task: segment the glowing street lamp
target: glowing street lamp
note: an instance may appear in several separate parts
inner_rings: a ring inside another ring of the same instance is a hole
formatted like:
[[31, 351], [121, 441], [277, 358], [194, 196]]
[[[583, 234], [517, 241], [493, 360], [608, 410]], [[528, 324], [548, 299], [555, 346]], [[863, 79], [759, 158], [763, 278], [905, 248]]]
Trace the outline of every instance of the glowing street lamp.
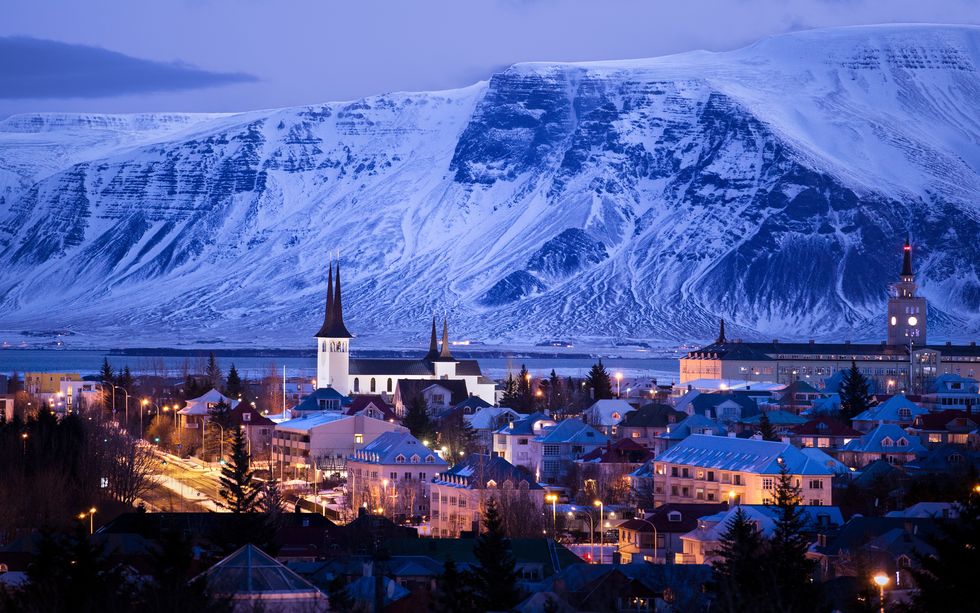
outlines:
[[884, 613], [884, 589], [890, 582], [889, 576], [883, 573], [879, 573], [873, 577], [873, 582], [879, 587], [879, 601], [880, 605], [879, 609], [880, 613]]
[[84, 512], [80, 513], [78, 517], [80, 520], [84, 520], [87, 515], [90, 523], [90, 535], [94, 534], [94, 515], [97, 511], [96, 507], [91, 507], [88, 512]]
[[553, 532], [554, 532], [553, 536], [557, 538], [556, 515], [556, 503], [558, 498], [557, 494], [551, 493], [545, 496], [545, 501], [552, 503], [553, 509]]
[[622, 396], [621, 395], [621, 382], [623, 378], [623, 376], [622, 372], [617, 372], [616, 371], [615, 376], [617, 383], [617, 398]]
[[603, 546], [604, 542], [603, 527], [604, 517], [604, 508], [602, 500], [595, 500], [592, 504], [600, 509], [599, 524], [600, 522], [600, 557], [602, 557]]

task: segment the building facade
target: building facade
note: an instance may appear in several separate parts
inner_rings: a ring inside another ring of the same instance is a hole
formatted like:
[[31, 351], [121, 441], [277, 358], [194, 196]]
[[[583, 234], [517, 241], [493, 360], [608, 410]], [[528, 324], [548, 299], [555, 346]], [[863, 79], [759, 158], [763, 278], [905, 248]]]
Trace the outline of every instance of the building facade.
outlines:
[[347, 466], [349, 496], [353, 508], [365, 508], [373, 512], [379, 512], [396, 520], [429, 515], [429, 483], [436, 474], [447, 469], [449, 465], [420, 441], [407, 432], [386, 432], [348, 457]]

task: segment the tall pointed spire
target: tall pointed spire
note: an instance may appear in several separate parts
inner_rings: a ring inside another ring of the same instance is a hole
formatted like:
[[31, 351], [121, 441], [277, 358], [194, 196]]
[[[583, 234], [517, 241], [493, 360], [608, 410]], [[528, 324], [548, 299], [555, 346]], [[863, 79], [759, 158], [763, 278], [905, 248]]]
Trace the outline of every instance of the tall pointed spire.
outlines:
[[332, 326], [333, 310], [333, 268], [332, 261], [329, 265], [328, 278], [328, 289], [325, 308], [324, 319], [320, 329], [315, 336], [318, 337], [329, 337], [328, 333]]
[[903, 264], [901, 274], [902, 277], [912, 277], [913, 275], [911, 257], [911, 248], [909, 235], [907, 234], [903, 250]]
[[444, 326], [443, 330], [441, 351], [439, 355], [440, 360], [450, 361], [454, 360], [449, 348], [448, 331], [448, 320], [444, 318]]
[[436, 316], [433, 316], [431, 330], [430, 344], [428, 352], [425, 357], [425, 359], [431, 361], [436, 360], [439, 356], [439, 351], [437, 343]]
[[723, 344], [727, 342], [725, 334], [725, 320], [721, 319], [720, 321], [719, 334], [716, 340], [716, 344]]

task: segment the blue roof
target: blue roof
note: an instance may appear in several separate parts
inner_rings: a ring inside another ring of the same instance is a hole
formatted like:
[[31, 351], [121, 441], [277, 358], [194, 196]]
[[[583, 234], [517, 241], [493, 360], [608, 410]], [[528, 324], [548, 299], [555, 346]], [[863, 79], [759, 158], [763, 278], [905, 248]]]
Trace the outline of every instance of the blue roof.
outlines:
[[472, 489], [484, 489], [490, 480], [494, 481], [501, 488], [506, 480], [511, 480], [515, 486], [522, 481], [528, 483], [528, 489], [542, 489], [531, 474], [515, 466], [499, 456], [492, 457], [481, 454], [471, 454], [465, 457], [465, 461], [458, 463], [448, 470], [437, 474], [433, 482], [439, 484]]
[[690, 436], [658, 456], [655, 461], [725, 470], [750, 472], [757, 474], [779, 474], [781, 465], [780, 458], [793, 475], [831, 475], [836, 473], [838, 463], [826, 454], [818, 450], [811, 450], [816, 453], [804, 453], [790, 443], [696, 434]]
[[[868, 409], [853, 418], [852, 421], [909, 421], [916, 416], [929, 411], [908, 399], [905, 395], [900, 393], [893, 396], [883, 403], [874, 407]], [[909, 409], [910, 417], [902, 417], [899, 413], [901, 409]]]
[[976, 395], [980, 389], [980, 383], [976, 380], [951, 373], [947, 373], [935, 378], [933, 388], [935, 393]]
[[320, 400], [335, 400], [340, 401], [340, 406], [346, 406], [352, 404], [352, 399], [342, 394], [332, 387], [319, 388], [304, 398], [298, 405], [293, 408], [294, 411], [321, 411], [324, 409], [319, 405]]
[[582, 443], [600, 445], [604, 445], [609, 441], [608, 437], [592, 427], [577, 419], [565, 419], [553, 427], [547, 429], [534, 440], [544, 443], [554, 444], [559, 443]]
[[[917, 436], [910, 435], [902, 428], [895, 424], [881, 424], [867, 434], [857, 439], [853, 439], [842, 447], [842, 451], [873, 453], [902, 453], [909, 452], [922, 453], [925, 449]], [[906, 444], [899, 444], [902, 440]]]
[[[807, 422], [807, 419], [782, 410], [773, 410], [765, 413], [772, 425], [799, 425]], [[739, 420], [744, 424], [759, 424], [763, 413], [761, 413]]]
[[535, 435], [533, 427], [536, 422], [541, 421], [553, 421], [545, 413], [535, 412], [517, 421], [512, 422], [513, 427], [509, 424], [504, 426], [496, 432], [502, 434], [527, 435]]
[[668, 431], [658, 437], [659, 438], [670, 440], [682, 440], [695, 433], [704, 434], [724, 435], [727, 431], [723, 426], [711, 419], [701, 414], [695, 414], [690, 416], [674, 426], [668, 426]]
[[[431, 450], [408, 432], [385, 432], [348, 458], [353, 461], [381, 464], [426, 464], [444, 467], [449, 465]], [[417, 457], [416, 461], [412, 461], [412, 457]], [[401, 455], [401, 461], [396, 460]]]

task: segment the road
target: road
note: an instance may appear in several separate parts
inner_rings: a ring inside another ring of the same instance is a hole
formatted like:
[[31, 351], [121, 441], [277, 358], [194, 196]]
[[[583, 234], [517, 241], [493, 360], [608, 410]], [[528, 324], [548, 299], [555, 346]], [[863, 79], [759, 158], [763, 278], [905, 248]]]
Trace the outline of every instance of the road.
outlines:
[[223, 500], [220, 495], [219, 471], [213, 469], [205, 468], [171, 455], [156, 451], [159, 462], [157, 473], [154, 477], [155, 483], [144, 498], [152, 510], [187, 512], [200, 512], [217, 510]]

